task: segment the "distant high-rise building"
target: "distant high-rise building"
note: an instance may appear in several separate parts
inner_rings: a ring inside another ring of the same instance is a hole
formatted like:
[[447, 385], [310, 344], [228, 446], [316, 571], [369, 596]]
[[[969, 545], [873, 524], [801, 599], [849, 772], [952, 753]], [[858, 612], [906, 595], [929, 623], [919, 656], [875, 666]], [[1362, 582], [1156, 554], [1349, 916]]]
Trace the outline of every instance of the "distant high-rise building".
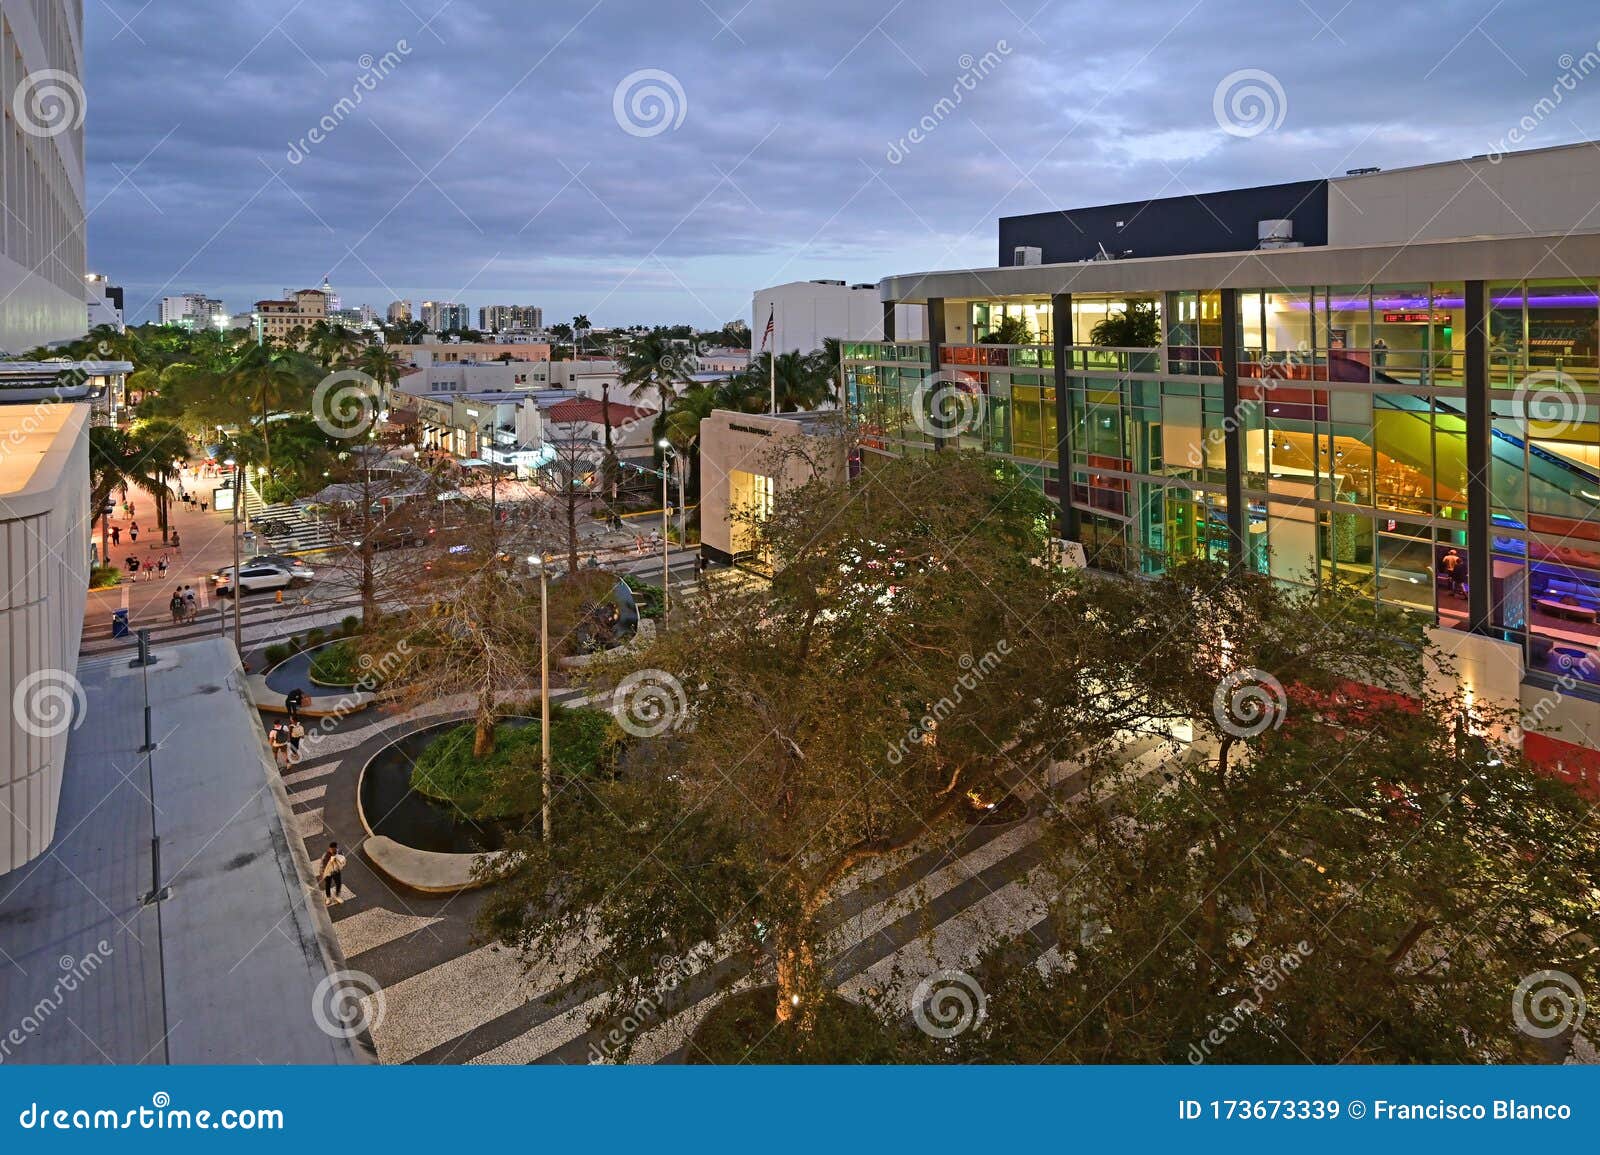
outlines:
[[125, 330], [124, 315], [124, 295], [121, 287], [110, 285], [104, 275], [88, 272], [84, 277], [88, 327], [92, 329], [103, 326], [108, 326], [120, 332]]
[[543, 329], [542, 308], [530, 305], [493, 305], [479, 308], [479, 329], [486, 331], [530, 331]]
[[223, 302], [199, 292], [190, 292], [175, 296], [163, 297], [159, 307], [159, 323], [163, 325], [173, 325], [197, 330], [211, 328], [217, 328], [226, 323], [226, 315]]
[[342, 311], [342, 300], [330, 283], [329, 279], [326, 275], [320, 289], [326, 298], [328, 313], [336, 313]]
[[412, 303], [408, 300], [398, 300], [391, 303], [387, 309], [387, 319], [390, 324], [400, 324], [409, 323], [412, 319]]
[[0, 230], [0, 352], [19, 353], [45, 344], [77, 338], [85, 332], [84, 91], [80, 79], [82, 4], [73, 0], [0, 0], [0, 61], [4, 61], [5, 171], [3, 226]]
[[296, 329], [304, 330], [328, 318], [327, 299], [322, 290], [306, 289], [296, 291], [279, 300], [264, 300], [256, 302], [257, 336], [283, 339]]
[[469, 307], [463, 304], [452, 302], [423, 301], [420, 311], [420, 319], [429, 330], [435, 332], [444, 332], [450, 330], [463, 330], [471, 328], [471, 312]]

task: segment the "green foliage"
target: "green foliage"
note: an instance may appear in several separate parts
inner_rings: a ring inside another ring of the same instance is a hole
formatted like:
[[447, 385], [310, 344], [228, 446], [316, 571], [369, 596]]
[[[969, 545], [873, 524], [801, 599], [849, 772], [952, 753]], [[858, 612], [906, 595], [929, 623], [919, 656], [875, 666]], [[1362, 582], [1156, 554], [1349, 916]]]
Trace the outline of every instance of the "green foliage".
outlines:
[[361, 627], [361, 619], [359, 615], [348, 615], [341, 619], [340, 626], [341, 633], [347, 637], [353, 636], [358, 633]]
[[121, 567], [111, 565], [93, 566], [90, 573], [89, 588], [94, 589], [103, 589], [117, 587], [122, 579], [123, 572]]
[[309, 666], [310, 676], [317, 682], [332, 686], [353, 686], [368, 672], [359, 664], [360, 652], [350, 640], [342, 640], [322, 647], [313, 656]]
[[1116, 348], [1152, 348], [1158, 346], [1161, 340], [1160, 319], [1155, 302], [1144, 300], [1128, 300], [1120, 313], [1107, 316], [1091, 328], [1090, 339], [1096, 346]]
[[642, 618], [657, 619], [661, 616], [664, 600], [662, 587], [648, 582], [633, 574], [624, 574], [623, 579], [632, 593]]
[[[497, 724], [494, 751], [482, 760], [473, 756], [475, 725], [470, 721], [444, 731], [430, 743], [416, 761], [410, 786], [421, 795], [454, 805], [464, 813], [476, 818], [507, 817], [530, 813], [538, 807], [540, 787], [541, 730], [534, 705], [535, 720], [521, 725]], [[551, 716], [551, 762], [558, 778], [596, 778], [609, 770], [618, 742], [617, 726], [609, 714], [593, 709], [554, 707]]]
[[275, 643], [265, 647], [263, 654], [268, 665], [272, 666], [283, 662], [296, 651], [290, 645], [283, 643]]
[[1024, 345], [1036, 343], [1036, 337], [1025, 318], [1020, 316], [1007, 315], [982, 338], [980, 343], [1011, 345]]
[[833, 995], [823, 998], [803, 1031], [790, 1024], [774, 1028], [771, 1005], [775, 993], [770, 986], [728, 995], [707, 1014], [686, 1047], [686, 1061], [691, 1064], [887, 1064], [907, 1062], [911, 1043], [902, 1024], [882, 1019], [875, 1009]]

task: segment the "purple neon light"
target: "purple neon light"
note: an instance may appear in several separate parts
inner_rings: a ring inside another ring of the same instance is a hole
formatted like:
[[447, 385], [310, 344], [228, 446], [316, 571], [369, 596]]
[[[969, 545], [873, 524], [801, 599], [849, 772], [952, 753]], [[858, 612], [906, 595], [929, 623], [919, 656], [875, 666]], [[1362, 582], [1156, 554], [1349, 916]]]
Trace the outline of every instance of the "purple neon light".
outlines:
[[[1391, 310], [1424, 310], [1431, 308], [1459, 309], [1464, 307], [1464, 299], [1460, 297], [1439, 297], [1430, 301], [1425, 297], [1376, 297], [1371, 301], [1374, 311]], [[1600, 294], [1591, 293], [1567, 293], [1549, 296], [1529, 296], [1527, 303], [1530, 308], [1594, 308], [1600, 305]], [[1364, 311], [1367, 307], [1366, 298], [1342, 300], [1328, 302], [1332, 310], [1344, 312]], [[1492, 297], [1492, 305], [1496, 308], [1521, 308], [1523, 304], [1522, 294]], [[1288, 302], [1293, 310], [1308, 311], [1312, 304], [1300, 297]]]

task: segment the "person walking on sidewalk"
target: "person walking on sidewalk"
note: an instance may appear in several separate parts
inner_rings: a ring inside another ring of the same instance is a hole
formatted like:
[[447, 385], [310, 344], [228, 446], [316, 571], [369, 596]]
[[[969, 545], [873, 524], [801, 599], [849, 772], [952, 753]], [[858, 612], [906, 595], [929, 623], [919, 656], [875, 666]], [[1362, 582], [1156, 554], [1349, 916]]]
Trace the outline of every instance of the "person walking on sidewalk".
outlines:
[[192, 586], [186, 584], [183, 588], [183, 597], [185, 609], [185, 620], [191, 622], [196, 621], [198, 614], [198, 606], [197, 595]]
[[275, 762], [280, 770], [287, 769], [287, 761], [288, 743], [285, 728], [282, 723], [275, 723], [269, 731], [269, 745], [272, 750]]
[[299, 687], [295, 687], [285, 696], [285, 709], [290, 721], [297, 721], [299, 712], [305, 699], [304, 691]]
[[298, 763], [301, 757], [300, 750], [300, 744], [306, 733], [304, 726], [297, 718], [289, 723], [287, 729], [287, 736], [289, 748], [288, 761], [291, 765]]
[[167, 577], [169, 565], [167, 556], [164, 554], [159, 558], [158, 565], [158, 569], [159, 577], [163, 580]]
[[139, 529], [136, 520], [130, 524], [130, 540], [132, 544], [136, 544], [138, 539]]
[[121, 530], [120, 526], [112, 526], [110, 531], [111, 535], [111, 542], [113, 546], [120, 546], [120, 542]]
[[171, 547], [174, 552], [181, 553], [181, 543], [178, 530], [174, 529], [171, 535]]
[[345, 856], [340, 852], [337, 842], [331, 842], [322, 857], [319, 875], [324, 892], [326, 907], [343, 901], [342, 886], [342, 871], [347, 861]]

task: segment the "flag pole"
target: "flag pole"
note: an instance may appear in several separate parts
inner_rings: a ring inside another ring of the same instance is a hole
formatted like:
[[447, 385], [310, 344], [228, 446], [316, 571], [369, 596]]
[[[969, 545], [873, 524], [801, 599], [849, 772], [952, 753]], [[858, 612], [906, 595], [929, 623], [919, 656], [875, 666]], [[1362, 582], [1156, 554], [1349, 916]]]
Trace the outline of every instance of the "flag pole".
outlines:
[[769, 350], [769, 382], [771, 414], [775, 416], [777, 412], [776, 403], [775, 364], [776, 338], [774, 323], [775, 319], [775, 304], [770, 314], [767, 332], [772, 338], [772, 344]]

